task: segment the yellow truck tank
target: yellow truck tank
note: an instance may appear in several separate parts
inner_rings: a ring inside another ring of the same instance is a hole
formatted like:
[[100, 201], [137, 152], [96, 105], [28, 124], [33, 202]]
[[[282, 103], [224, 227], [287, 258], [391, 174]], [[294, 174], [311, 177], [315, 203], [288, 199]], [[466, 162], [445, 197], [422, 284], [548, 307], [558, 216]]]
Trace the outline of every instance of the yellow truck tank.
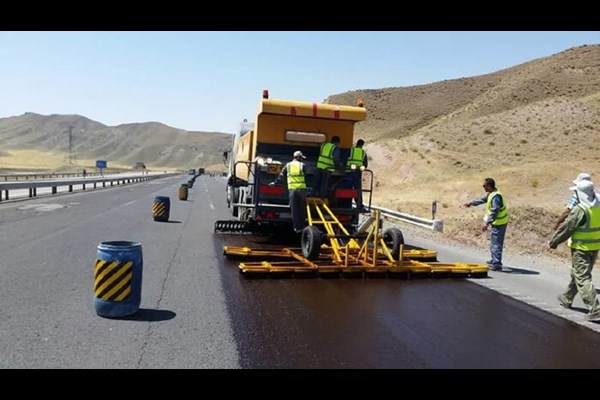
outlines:
[[[244, 221], [251, 220], [264, 220], [277, 214], [277, 218], [270, 218], [282, 222], [291, 222], [287, 205], [287, 189], [282, 193], [272, 191], [264, 186], [269, 180], [273, 181], [286, 163], [291, 161], [293, 152], [300, 150], [308, 158], [304, 161], [307, 166], [307, 185], [311, 185], [321, 144], [331, 140], [333, 136], [338, 136], [340, 140], [339, 148], [347, 153], [354, 143], [354, 125], [358, 122], [366, 119], [366, 111], [363, 107], [274, 99], [270, 99], [264, 94], [259, 103], [255, 121], [251, 123], [244, 122], [239, 132], [235, 135], [229, 160], [229, 176], [227, 190], [227, 202], [233, 215]], [[273, 210], [268, 214], [265, 209]]]

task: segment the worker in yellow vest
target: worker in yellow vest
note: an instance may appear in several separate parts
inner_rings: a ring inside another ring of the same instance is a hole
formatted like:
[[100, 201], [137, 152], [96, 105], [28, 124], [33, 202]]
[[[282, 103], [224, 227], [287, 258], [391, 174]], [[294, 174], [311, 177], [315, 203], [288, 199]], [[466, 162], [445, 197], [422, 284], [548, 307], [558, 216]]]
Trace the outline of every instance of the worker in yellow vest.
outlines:
[[299, 234], [306, 225], [306, 199], [307, 195], [306, 190], [306, 167], [304, 161], [306, 158], [301, 151], [295, 151], [293, 155], [293, 160], [286, 164], [274, 182], [269, 183], [269, 186], [273, 186], [282, 180], [287, 176], [287, 184], [289, 195], [289, 203], [293, 224], [294, 231]]
[[338, 136], [333, 136], [330, 142], [326, 142], [322, 143], [317, 161], [317, 167], [311, 195], [322, 198], [328, 198], [330, 177], [334, 170], [339, 166], [340, 158], [340, 151], [339, 147], [340, 139]]
[[346, 161], [346, 174], [352, 182], [353, 189], [357, 190], [357, 196], [355, 200], [357, 208], [360, 212], [365, 211], [363, 203], [362, 188], [362, 171], [368, 167], [368, 161], [366, 152], [363, 149], [364, 141], [363, 139], [359, 139], [354, 147], [351, 148], [348, 158]]
[[487, 261], [488, 266], [497, 271], [502, 271], [502, 260], [503, 246], [508, 220], [508, 210], [505, 198], [501, 192], [496, 187], [494, 179], [490, 178], [486, 178], [483, 183], [483, 187], [486, 193], [482, 198], [463, 204], [465, 207], [478, 206], [476, 205], [486, 204], [486, 212], [482, 229], [485, 232], [491, 225], [491, 238], [490, 247], [491, 259]]
[[600, 321], [600, 303], [592, 279], [592, 271], [600, 249], [600, 203], [595, 192], [593, 183], [589, 180], [581, 180], [571, 187], [580, 202], [572, 208], [566, 219], [558, 228], [546, 246], [547, 250], [554, 249], [561, 243], [571, 238], [570, 243], [572, 259], [571, 278], [568, 286], [565, 292], [558, 296], [558, 303], [565, 308], [570, 309], [575, 296], [579, 293], [588, 309], [586, 320], [591, 321]]

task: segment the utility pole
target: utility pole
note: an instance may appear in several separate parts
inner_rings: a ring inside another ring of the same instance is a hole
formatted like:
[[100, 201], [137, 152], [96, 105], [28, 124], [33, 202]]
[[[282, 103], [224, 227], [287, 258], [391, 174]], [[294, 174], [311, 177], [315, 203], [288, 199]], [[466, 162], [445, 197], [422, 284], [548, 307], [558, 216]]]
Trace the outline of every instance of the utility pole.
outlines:
[[72, 130], [73, 126], [69, 126], [69, 165], [72, 165], [72, 147], [73, 139]]
[[68, 158], [68, 161], [69, 165], [73, 165], [74, 162], [76, 158], [73, 148], [74, 137], [73, 136], [73, 126], [69, 125], [68, 136], [68, 153], [65, 158], [69, 157]]

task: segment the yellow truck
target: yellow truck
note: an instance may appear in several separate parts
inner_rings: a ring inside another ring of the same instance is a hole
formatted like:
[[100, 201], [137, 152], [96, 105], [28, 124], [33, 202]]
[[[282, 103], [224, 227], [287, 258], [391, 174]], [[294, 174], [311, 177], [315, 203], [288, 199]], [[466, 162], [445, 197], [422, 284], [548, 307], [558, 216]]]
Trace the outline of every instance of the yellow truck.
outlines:
[[[224, 153], [224, 160], [228, 163], [227, 204], [233, 216], [242, 223], [232, 225], [234, 231], [259, 230], [281, 227], [291, 229], [292, 223], [290, 210], [288, 204], [288, 193], [286, 185], [268, 186], [270, 182], [274, 181], [286, 163], [292, 160], [292, 154], [299, 149], [306, 157], [307, 174], [306, 178], [309, 194], [311, 191], [321, 144], [336, 136], [340, 138], [341, 157], [343, 161], [347, 158], [350, 150], [354, 143], [354, 123], [367, 119], [365, 107], [270, 99], [266, 90], [259, 104], [255, 123], [242, 122], [240, 131], [234, 136], [231, 152]], [[344, 168], [333, 172], [330, 183], [327, 199], [329, 206], [341, 222], [352, 230], [357, 225], [359, 212], [352, 204], [352, 199], [357, 196], [349, 178], [345, 177]], [[364, 173], [371, 187], [363, 187], [366, 198], [365, 204], [371, 206], [372, 172], [367, 169]]]

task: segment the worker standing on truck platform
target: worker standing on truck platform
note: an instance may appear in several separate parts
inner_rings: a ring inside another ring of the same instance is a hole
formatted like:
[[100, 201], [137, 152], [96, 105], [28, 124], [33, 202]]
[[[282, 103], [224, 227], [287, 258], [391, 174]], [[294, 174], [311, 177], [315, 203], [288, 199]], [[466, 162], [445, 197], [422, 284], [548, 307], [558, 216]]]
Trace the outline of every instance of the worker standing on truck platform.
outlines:
[[340, 139], [338, 136], [333, 136], [330, 142], [326, 142], [322, 143], [317, 163], [317, 168], [313, 186], [312, 195], [321, 198], [328, 198], [329, 184], [331, 175], [335, 169], [339, 166], [340, 156], [340, 151], [339, 147]]
[[357, 190], [357, 196], [355, 200], [357, 208], [360, 212], [365, 211], [363, 203], [362, 188], [362, 171], [367, 168], [368, 164], [367, 156], [366, 152], [362, 148], [364, 144], [364, 139], [359, 139], [356, 143], [356, 145], [350, 149], [350, 154], [346, 162], [346, 173], [352, 182], [353, 189]]
[[293, 224], [294, 231], [299, 234], [305, 226], [306, 216], [306, 182], [305, 178], [306, 174], [306, 167], [304, 162], [301, 162], [306, 158], [301, 151], [295, 151], [293, 155], [293, 160], [286, 164], [275, 181], [270, 183], [269, 186], [273, 186], [287, 176], [287, 185], [289, 193], [289, 203]]
[[490, 178], [486, 178], [483, 183], [483, 187], [486, 193], [482, 198], [463, 204], [465, 207], [478, 206], [476, 205], [486, 204], [486, 212], [482, 229], [485, 232], [490, 224], [491, 226], [491, 239], [490, 248], [491, 258], [487, 263], [494, 271], [502, 271], [502, 258], [503, 246], [508, 220], [508, 210], [504, 196], [496, 187], [494, 179]]

